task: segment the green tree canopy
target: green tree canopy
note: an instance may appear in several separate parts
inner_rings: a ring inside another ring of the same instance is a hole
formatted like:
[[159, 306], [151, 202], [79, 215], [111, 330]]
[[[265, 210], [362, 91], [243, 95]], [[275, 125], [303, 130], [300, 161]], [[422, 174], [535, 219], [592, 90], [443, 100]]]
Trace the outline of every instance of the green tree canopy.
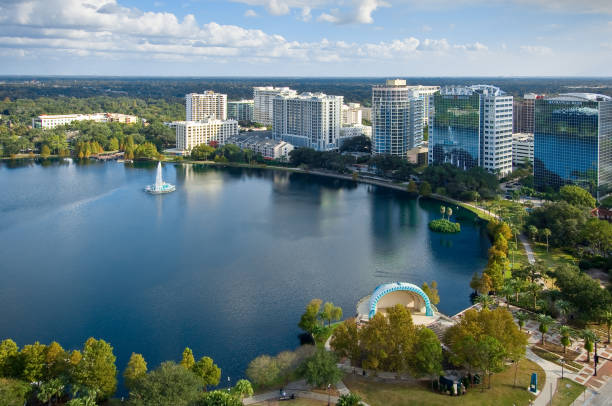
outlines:
[[162, 406], [167, 405], [182, 406], [186, 406], [190, 405], [202, 396], [202, 380], [189, 370], [172, 362], [164, 362], [157, 368], [136, 381], [130, 391], [130, 404], [136, 406]]
[[137, 380], [145, 376], [147, 372], [147, 364], [144, 358], [141, 354], [132, 353], [125, 370], [123, 374], [125, 386], [129, 389], [132, 388]]
[[117, 369], [115, 364], [116, 358], [113, 353], [113, 347], [105, 341], [101, 339], [97, 340], [92, 337], [87, 340], [82, 351], [82, 358], [76, 367], [75, 376], [76, 382], [97, 392], [97, 397], [102, 400], [108, 398], [115, 393], [117, 382]]
[[213, 361], [210, 357], [205, 356], [198, 360], [192, 368], [192, 370], [198, 377], [202, 379], [205, 388], [209, 386], [214, 386], [218, 385], [221, 377], [221, 370]]
[[343, 374], [337, 366], [337, 360], [334, 354], [323, 349], [318, 349], [313, 356], [305, 360], [299, 369], [300, 374], [304, 377], [309, 384], [319, 387], [324, 387], [329, 384], [335, 384], [342, 378]]
[[578, 186], [572, 185], [567, 185], [560, 188], [559, 193], [560, 199], [572, 205], [576, 206], [592, 208], [596, 207], [596, 199], [586, 190]]

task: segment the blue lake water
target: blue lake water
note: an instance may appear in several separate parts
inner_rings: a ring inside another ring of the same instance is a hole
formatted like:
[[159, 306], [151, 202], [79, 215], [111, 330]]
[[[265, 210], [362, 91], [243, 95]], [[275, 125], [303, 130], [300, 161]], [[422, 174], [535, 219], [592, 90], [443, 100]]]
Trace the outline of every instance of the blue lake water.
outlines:
[[472, 215], [454, 207], [461, 220], [462, 232], [453, 236], [430, 233], [426, 223], [439, 216], [439, 201], [409, 199], [405, 194], [383, 188], [317, 176], [279, 171], [165, 164], [163, 179], [178, 186], [175, 193], [154, 197], [143, 192], [143, 186], [154, 182], [155, 165], [129, 166], [118, 163], [84, 163], [56, 162], [0, 163], [0, 339], [11, 337], [21, 346], [38, 340], [44, 344], [56, 339], [67, 349], [79, 348], [90, 335], [112, 343], [121, 372], [132, 352], [142, 353], [151, 368], [168, 359], [179, 360], [184, 347], [191, 346], [196, 357], [210, 355], [222, 369], [222, 382], [241, 378], [250, 360], [261, 353], [272, 354], [299, 346], [297, 323], [306, 303], [315, 296], [342, 306], [346, 318], [354, 315], [356, 302], [387, 281], [438, 282], [441, 299], [438, 309], [450, 316], [469, 305], [471, 273], [484, 269], [489, 243], [483, 227], [474, 223]]

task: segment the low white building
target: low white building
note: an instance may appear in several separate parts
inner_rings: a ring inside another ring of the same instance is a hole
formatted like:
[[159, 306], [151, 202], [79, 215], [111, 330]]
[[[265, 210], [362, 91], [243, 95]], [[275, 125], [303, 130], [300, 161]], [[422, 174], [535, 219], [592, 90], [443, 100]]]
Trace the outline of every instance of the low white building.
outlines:
[[371, 139], [372, 133], [372, 126], [367, 126], [360, 124], [356, 124], [349, 126], [344, 126], [340, 128], [340, 134], [338, 142], [338, 146], [341, 147], [344, 142], [348, 139], [360, 136], [365, 136]]
[[254, 135], [251, 134], [247, 135], [240, 135], [227, 140], [227, 144], [234, 144], [243, 149], [250, 149], [256, 153], [260, 153], [265, 159], [274, 160], [285, 161], [289, 160], [289, 153], [294, 149], [294, 145], [281, 140], [277, 140], [259, 135]]
[[221, 120], [210, 118], [198, 121], [180, 121], [172, 123], [176, 130], [176, 150], [189, 151], [194, 147], [201, 144], [207, 144], [216, 143], [223, 146], [229, 138], [238, 135], [238, 122], [235, 120]]
[[526, 159], [532, 164], [534, 160], [534, 135], [530, 133], [514, 133], [512, 139], [512, 160], [513, 166], [517, 166], [524, 163]]
[[75, 114], [53, 115], [41, 115], [32, 119], [32, 128], [52, 129], [56, 127], [69, 124], [76, 121], [112, 122], [118, 122], [128, 124], [136, 123], [140, 120], [137, 116], [115, 113], [95, 113], [91, 114]]

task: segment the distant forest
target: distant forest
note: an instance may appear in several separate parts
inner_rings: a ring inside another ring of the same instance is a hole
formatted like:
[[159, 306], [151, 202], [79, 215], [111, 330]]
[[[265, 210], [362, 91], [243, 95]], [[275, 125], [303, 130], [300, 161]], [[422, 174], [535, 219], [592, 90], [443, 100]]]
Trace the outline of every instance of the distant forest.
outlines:
[[[60, 97], [77, 98], [87, 98], [103, 96], [122, 98], [135, 98], [144, 100], [161, 99], [170, 104], [183, 102], [186, 93], [210, 90], [227, 94], [229, 101], [252, 97], [252, 86], [288, 86], [300, 92], [308, 91], [312, 92], [319, 91], [333, 95], [341, 95], [345, 97], [345, 102], [359, 102], [366, 106], [371, 105], [371, 86], [378, 84], [382, 84], [386, 78], [206, 78], [137, 78], [103, 77], [12, 77], [0, 77], [0, 100], [35, 99], [42, 97], [56, 98]], [[522, 97], [524, 93], [533, 92], [539, 93], [586, 92], [606, 94], [612, 96], [612, 78], [484, 78], [480, 77], [444, 78], [406, 78], [408, 84], [443, 85], [493, 84], [516, 97]]]

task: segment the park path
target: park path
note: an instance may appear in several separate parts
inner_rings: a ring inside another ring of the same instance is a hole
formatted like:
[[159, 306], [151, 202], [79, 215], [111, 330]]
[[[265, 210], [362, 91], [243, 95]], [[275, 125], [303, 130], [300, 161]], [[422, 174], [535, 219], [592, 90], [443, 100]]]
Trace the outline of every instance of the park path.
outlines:
[[528, 261], [531, 265], [535, 263], [535, 256], [532, 249], [530, 244], [526, 236], [520, 233], [519, 238], [519, 239], [524, 247], [527, 255]]

